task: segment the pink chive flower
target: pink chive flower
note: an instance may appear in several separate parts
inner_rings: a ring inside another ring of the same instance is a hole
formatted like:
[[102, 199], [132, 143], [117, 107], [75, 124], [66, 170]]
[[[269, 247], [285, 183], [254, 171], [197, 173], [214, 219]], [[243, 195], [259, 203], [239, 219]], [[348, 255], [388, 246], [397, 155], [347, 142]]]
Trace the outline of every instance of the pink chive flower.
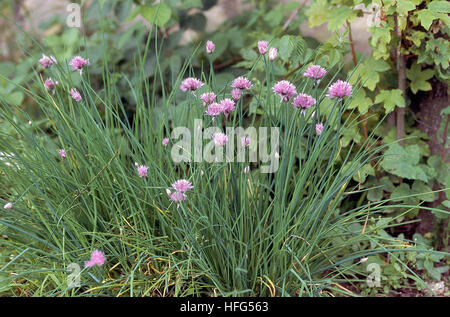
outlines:
[[181, 180], [178, 180], [172, 184], [172, 188], [174, 188], [177, 192], [184, 193], [188, 191], [189, 190], [194, 188], [190, 182], [184, 179], [179, 179]]
[[62, 159], [66, 158], [66, 151], [64, 149], [60, 149], [58, 152], [60, 156], [61, 160]]
[[215, 134], [214, 133], [213, 140], [214, 144], [218, 146], [224, 146], [228, 142], [228, 138], [226, 134], [220, 132]]
[[137, 169], [139, 176], [139, 177], [144, 178], [146, 178], [148, 175], [148, 168], [150, 167], [143, 165], [139, 165], [138, 167], [137, 165]]
[[236, 101], [238, 101], [240, 98], [241, 94], [241, 90], [237, 88], [233, 89], [232, 90], [231, 95], [232, 93], [232, 98]]
[[195, 78], [190, 77], [183, 80], [180, 86], [180, 89], [183, 91], [187, 91], [189, 90], [193, 92], [204, 85], [201, 81]]
[[223, 111], [223, 107], [221, 104], [217, 103], [213, 103], [209, 105], [207, 109], [206, 114], [213, 117], [219, 116]]
[[250, 171], [250, 166], [249, 167], [248, 165], [244, 168], [243, 173], [246, 174]]
[[77, 89], [73, 88], [70, 91], [70, 93], [73, 99], [78, 102], [82, 100], [81, 94], [79, 93]]
[[163, 146], [167, 146], [169, 142], [169, 138], [163, 138], [162, 143]]
[[82, 68], [87, 65], [89, 64], [89, 59], [85, 59], [79, 56], [74, 56], [76, 57], [73, 57], [69, 64], [72, 68], [73, 71], [78, 71], [80, 74], [81, 76], [82, 72]]
[[282, 101], [287, 102], [297, 93], [296, 88], [293, 84], [288, 81], [284, 80], [277, 82], [273, 87], [273, 91], [281, 97]]
[[241, 142], [242, 146], [243, 147], [245, 148], [249, 146], [250, 144], [251, 139], [248, 137], [245, 136], [241, 138]]
[[5, 204], [3, 208], [6, 210], [11, 209], [13, 207], [13, 203], [9, 202]]
[[106, 260], [104, 254], [99, 250], [94, 250], [92, 253], [89, 261], [85, 261], [85, 267], [91, 267], [96, 265], [98, 266], [102, 266], [105, 262]]
[[293, 101], [293, 105], [295, 108], [299, 108], [300, 107], [304, 109], [307, 109], [316, 104], [316, 100], [312, 96], [305, 94], [300, 93]]
[[336, 97], [338, 98], [342, 98], [346, 96], [350, 96], [352, 92], [352, 87], [348, 82], [340, 80], [338, 80], [329, 87], [327, 97], [331, 98], [332, 99]]
[[222, 112], [224, 113], [225, 117], [228, 117], [228, 114], [234, 110], [235, 108], [235, 102], [229, 98], [224, 98], [220, 103], [220, 104], [222, 107]]
[[252, 85], [252, 83], [245, 77], [239, 76], [241, 77], [235, 78], [231, 86], [231, 88], [245, 90], [243, 89], [247, 90], [251, 89]]
[[274, 61], [277, 55], [277, 51], [278, 53], [277, 49], [272, 47], [272, 48], [269, 49], [269, 52], [268, 57], [270, 61]]
[[59, 84], [59, 82], [57, 81], [54, 82], [51, 78], [47, 78], [44, 83], [45, 88], [49, 91], [52, 91], [53, 95], [55, 92], [55, 86]]
[[315, 126], [315, 130], [317, 135], [320, 136], [321, 132], [322, 133], [324, 126], [322, 123], [317, 123]]
[[215, 44], [211, 41], [207, 41], [206, 44], [206, 50], [207, 54], [212, 54], [214, 52], [215, 48]]
[[175, 192], [171, 192], [168, 188], [166, 191], [166, 192], [169, 197], [169, 199], [178, 204], [179, 203], [185, 200], [187, 196], [184, 193], [176, 191]]
[[267, 53], [268, 47], [268, 42], [266, 41], [259, 41], [258, 44], [258, 49], [261, 55], [265, 55]]
[[57, 64], [57, 61], [54, 56], [51, 56], [49, 57], [44, 54], [43, 54], [41, 59], [39, 59], [39, 62], [43, 68], [49, 68], [51, 65], [56, 64]]
[[326, 70], [320, 66], [318, 65], [311, 65], [305, 72], [303, 75], [306, 77], [310, 77], [308, 78], [319, 80], [325, 76], [326, 72]]
[[209, 93], [203, 93], [200, 97], [200, 98], [203, 102], [203, 107], [207, 106], [206, 105], [214, 102], [216, 97], [215, 93], [211, 92], [207, 92]]

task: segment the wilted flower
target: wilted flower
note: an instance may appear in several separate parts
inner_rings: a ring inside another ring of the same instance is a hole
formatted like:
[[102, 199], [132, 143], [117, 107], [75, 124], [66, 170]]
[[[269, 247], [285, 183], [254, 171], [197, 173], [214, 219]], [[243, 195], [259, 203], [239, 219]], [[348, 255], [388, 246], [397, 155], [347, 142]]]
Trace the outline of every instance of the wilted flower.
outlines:
[[212, 54], [214, 52], [215, 48], [215, 46], [213, 42], [211, 41], [207, 41], [206, 44], [206, 50], [207, 54]]
[[268, 47], [268, 42], [266, 41], [259, 41], [258, 44], [258, 49], [261, 55], [265, 55], [267, 53]]
[[235, 78], [231, 86], [231, 88], [239, 89], [243, 90], [244, 89], [248, 90], [251, 89], [252, 85], [252, 83], [245, 77], [239, 76], [241, 77]]
[[57, 80], [55, 83], [51, 78], [47, 78], [44, 83], [45, 88], [50, 91], [54, 94], [55, 90], [55, 86], [59, 84]]
[[80, 94], [76, 88], [72, 88], [70, 91], [70, 93], [73, 99], [78, 102], [82, 100], [81, 94]]
[[250, 144], [251, 139], [249, 137], [245, 136], [241, 138], [241, 143], [243, 145], [241, 146], [245, 148], [249, 146]]
[[213, 140], [214, 144], [218, 146], [224, 146], [228, 142], [228, 138], [226, 134], [220, 132], [215, 134], [214, 133]]
[[144, 178], [148, 176], [148, 168], [150, 167], [143, 165], [139, 165], [137, 168], [138, 173], [141, 178]]
[[305, 71], [304, 76], [306, 77], [310, 77], [308, 78], [319, 80], [325, 76], [326, 72], [326, 70], [320, 66], [318, 65], [312, 65]]
[[195, 78], [190, 77], [183, 80], [180, 86], [180, 89], [183, 91], [187, 91], [189, 90], [193, 92], [204, 85], [201, 81]]
[[181, 179], [172, 184], [172, 188], [174, 188], [177, 192], [184, 193], [193, 188], [194, 188], [190, 182], [184, 179]]
[[278, 52], [276, 48], [273, 47], [269, 49], [269, 52], [268, 57], [270, 61], [274, 61], [277, 55], [277, 51]]
[[13, 203], [9, 202], [5, 204], [3, 208], [6, 210], [11, 209], [13, 207]]
[[214, 92], [209, 92], [207, 93], [203, 93], [200, 97], [200, 98], [203, 102], [203, 107], [204, 107], [208, 104], [213, 103], [215, 100], [216, 96]]
[[300, 93], [293, 101], [293, 105], [295, 108], [299, 108], [300, 107], [304, 109], [307, 109], [314, 105], [316, 102], [315, 98], [314, 98], [311, 96], [306, 94]]
[[224, 113], [225, 117], [228, 117], [228, 114], [234, 110], [235, 108], [235, 102], [229, 98], [224, 98], [220, 103], [220, 104], [222, 107], [222, 112]]
[[213, 103], [209, 105], [207, 109], [206, 114], [213, 117], [219, 116], [223, 111], [223, 107], [221, 104], [217, 103]]
[[241, 95], [241, 90], [237, 88], [233, 89], [232, 90], [231, 95], [232, 93], [232, 98], [237, 101], [237, 99], [238, 101]]
[[169, 138], [163, 138], [162, 143], [163, 146], [167, 146], [169, 142]]
[[315, 127], [316, 133], [318, 136], [322, 133], [324, 126], [322, 123], [317, 123]]
[[54, 56], [51, 56], [49, 57], [44, 54], [43, 54], [41, 59], [39, 59], [39, 62], [43, 68], [49, 68], [51, 65], [56, 64], [57, 64], [57, 61]]
[[99, 250], [94, 250], [91, 255], [91, 256], [90, 260], [85, 262], [85, 267], [91, 267], [95, 265], [102, 266], [105, 262], [105, 257], [101, 251]]
[[66, 158], [66, 151], [64, 149], [60, 149], [58, 152], [61, 158], [62, 159]]
[[273, 87], [273, 91], [281, 97], [283, 102], [288, 102], [297, 92], [296, 93], [296, 88], [293, 84], [288, 81], [284, 80], [277, 82]]
[[79, 71], [80, 75], [82, 74], [82, 68], [87, 65], [89, 64], [89, 59], [85, 59], [79, 56], [76, 56], [72, 58], [72, 59], [69, 63], [70, 66], [72, 66], [72, 70], [75, 71]]
[[332, 98], [342, 98], [346, 96], [350, 96], [352, 92], [352, 87], [348, 82], [340, 80], [338, 80], [329, 87], [327, 97]]

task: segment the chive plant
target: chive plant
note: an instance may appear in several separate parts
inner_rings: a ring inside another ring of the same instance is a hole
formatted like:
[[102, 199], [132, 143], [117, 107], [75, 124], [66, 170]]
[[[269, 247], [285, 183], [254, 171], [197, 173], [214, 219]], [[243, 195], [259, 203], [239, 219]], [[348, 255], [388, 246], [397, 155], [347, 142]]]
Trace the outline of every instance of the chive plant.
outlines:
[[[40, 110], [43, 119], [35, 123], [20, 107], [11, 106], [1, 99], [0, 124], [11, 126], [15, 133], [2, 134], [0, 141], [0, 200], [6, 208], [0, 214], [1, 246], [9, 255], [1, 254], [0, 278], [2, 285], [28, 285], [35, 295], [112, 296], [320, 296], [344, 277], [368, 255], [396, 251], [398, 242], [379, 234], [380, 226], [367, 226], [367, 219], [385, 211], [387, 200], [376, 205], [364, 204], [350, 210], [342, 210], [342, 202], [361, 192], [349, 185], [353, 176], [366, 164], [378, 158], [380, 148], [372, 146], [370, 138], [357, 150], [341, 154], [340, 139], [345, 129], [358, 123], [352, 116], [343, 117], [352, 94], [352, 86], [318, 65], [310, 65], [298, 71], [292, 82], [276, 79], [272, 67], [277, 51], [264, 41], [259, 43], [259, 58], [264, 60], [265, 74], [259, 79], [252, 71], [221, 87], [216, 79], [210, 58], [209, 71], [195, 74], [189, 59], [176, 79], [168, 84], [160, 65], [168, 57], [159, 55], [162, 42], [151, 32], [144, 49], [136, 59], [137, 81], [126, 80], [137, 105], [131, 121], [113, 77], [111, 65], [96, 65], [103, 67], [103, 83], [90, 82], [89, 69], [95, 65], [85, 56], [67, 61], [44, 55], [35, 69], [35, 79], [41, 89], [21, 88]], [[148, 79], [143, 68], [149, 50], [155, 50], [157, 76]], [[237, 127], [261, 129], [266, 128], [273, 133], [239, 137], [228, 132]], [[191, 142], [184, 142], [172, 131], [181, 127], [190, 132]], [[232, 144], [247, 151], [242, 161], [236, 161], [237, 151], [227, 149]], [[249, 102], [252, 98], [263, 111], [259, 115], [249, 113]], [[68, 275], [79, 273], [79, 284], [68, 283]], [[204, 153], [209, 149], [216, 159], [207, 161]], [[207, 54], [213, 53], [215, 43], [207, 42]], [[259, 160], [251, 160], [250, 151], [258, 153]], [[364, 225], [364, 230], [354, 231], [354, 224]], [[73, 81], [74, 73], [80, 80]]]

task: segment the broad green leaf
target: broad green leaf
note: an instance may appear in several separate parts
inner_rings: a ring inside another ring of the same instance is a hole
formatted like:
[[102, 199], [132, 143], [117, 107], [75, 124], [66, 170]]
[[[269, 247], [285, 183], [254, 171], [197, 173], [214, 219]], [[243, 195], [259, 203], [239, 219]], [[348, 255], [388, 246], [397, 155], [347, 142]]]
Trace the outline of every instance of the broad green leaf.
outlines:
[[448, 14], [449, 12], [450, 14], [450, 3], [447, 1], [441, 1], [435, 0], [428, 4], [428, 9], [429, 9], [434, 12], [439, 12]]
[[336, 31], [343, 26], [345, 26], [347, 21], [349, 22], [353, 21], [356, 17], [356, 11], [351, 8], [347, 6], [344, 5], [339, 7], [332, 10], [331, 14], [328, 15], [328, 19], [327, 21], [328, 23], [327, 28], [331, 31]]
[[349, 105], [348, 109], [358, 108], [359, 113], [363, 114], [367, 113], [368, 110], [373, 103], [371, 99], [368, 97], [366, 97], [365, 89], [361, 88], [354, 94]]
[[415, 9], [416, 7], [416, 3], [415, 5], [414, 1], [408, 0], [398, 0], [397, 4], [397, 8], [396, 10], [399, 14], [403, 15], [407, 15], [408, 12]]
[[289, 60], [290, 57], [293, 51], [293, 47], [291, 43], [292, 40], [290, 35], [284, 35], [277, 43], [276, 45], [278, 49], [278, 53], [281, 59], [285, 61]]
[[356, 70], [352, 75], [350, 79], [350, 84], [355, 84], [359, 78], [361, 78], [363, 86], [368, 88], [369, 90], [373, 91], [380, 79], [379, 72], [385, 72], [391, 69], [391, 67], [386, 61], [382, 60], [377, 60], [371, 57], [363, 62]]
[[420, 9], [417, 13], [417, 17], [418, 17], [420, 21], [422, 26], [427, 30], [429, 29], [433, 21], [433, 20], [437, 18], [435, 14], [431, 10], [425, 9], [421, 10]]
[[420, 148], [416, 145], [412, 145], [405, 148], [396, 143], [389, 147], [389, 149], [385, 152], [384, 157], [381, 164], [384, 169], [390, 173], [404, 178], [411, 179], [418, 179], [427, 182], [428, 178], [426, 174], [418, 164], [420, 159]]
[[436, 200], [437, 198], [437, 193], [431, 193], [433, 189], [421, 181], [414, 181], [413, 185], [412, 186], [412, 192], [415, 194], [421, 194], [417, 196], [420, 200], [422, 200], [428, 202], [432, 202]]
[[397, 89], [392, 89], [394, 90], [381, 90], [379, 94], [376, 96], [375, 100], [375, 104], [383, 102], [386, 113], [388, 113], [394, 110], [396, 106], [401, 107], [405, 107], [405, 101], [402, 95], [402, 94], [401, 90]]
[[328, 0], [316, 0], [318, 1], [313, 1], [312, 3], [306, 11], [305, 14], [309, 17], [308, 22], [309, 27], [312, 27], [320, 25], [328, 21], [329, 9], [329, 5], [327, 1]]
[[381, 188], [372, 188], [374, 189], [370, 189], [367, 194], [367, 199], [374, 202], [382, 200], [383, 196], [383, 189]]
[[139, 6], [135, 9], [131, 15], [134, 18], [138, 14], [142, 15], [145, 19], [152, 23], [156, 24], [157, 26], [162, 27], [170, 20], [171, 14], [171, 10], [169, 6], [163, 3], [162, 3], [151, 6]]
[[431, 69], [422, 70], [422, 68], [419, 64], [415, 63], [411, 66], [411, 68], [406, 70], [406, 74], [407, 78], [411, 80], [410, 86], [411, 90], [413, 93], [417, 93], [418, 90], [421, 90], [426, 91], [431, 90], [431, 84], [426, 80], [428, 80], [434, 76], [434, 71], [435, 70]]

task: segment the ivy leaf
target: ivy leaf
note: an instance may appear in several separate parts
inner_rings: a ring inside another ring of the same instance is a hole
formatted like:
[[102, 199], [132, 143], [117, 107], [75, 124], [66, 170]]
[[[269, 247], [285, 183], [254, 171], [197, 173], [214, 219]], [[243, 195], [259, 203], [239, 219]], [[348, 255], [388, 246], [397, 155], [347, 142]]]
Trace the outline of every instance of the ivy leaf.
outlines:
[[438, 1], [436, 0], [429, 3], [428, 7], [431, 11], [435, 12], [439, 12], [447, 14], [450, 13], [450, 3], [447, 1]]
[[422, 67], [419, 64], [415, 63], [411, 66], [411, 68], [406, 70], [406, 74], [407, 78], [411, 80], [410, 88], [415, 95], [419, 89], [420, 90], [426, 91], [431, 90], [431, 84], [426, 80], [428, 80], [434, 76], [434, 70], [430, 69], [425, 69], [427, 70], [422, 71]]
[[347, 6], [344, 5], [334, 9], [330, 15], [328, 17], [328, 23], [327, 27], [329, 30], [334, 32], [338, 30], [343, 25], [348, 21], [349, 22], [353, 21], [356, 17], [356, 11]]
[[397, 10], [396, 10], [399, 14], [403, 15], [407, 15], [408, 12], [415, 9], [416, 8], [416, 4], [413, 1], [409, 0], [400, 0], [399, 2], [398, 0]]
[[416, 145], [412, 145], [405, 148], [396, 143], [389, 147], [389, 149], [385, 152], [384, 157], [381, 164], [384, 169], [390, 173], [399, 176], [403, 178], [412, 179], [417, 179], [426, 182], [429, 180], [426, 174], [423, 170], [418, 164], [420, 159], [420, 148]]
[[316, 0], [318, 1], [313, 1], [309, 8], [306, 10], [305, 14], [309, 17], [308, 22], [309, 27], [312, 27], [320, 25], [326, 22], [327, 22], [329, 13], [329, 8], [327, 0]]
[[371, 57], [367, 59], [360, 65], [358, 67], [350, 79], [350, 84], [356, 84], [358, 77], [363, 79], [362, 85], [372, 91], [375, 89], [376, 85], [379, 82], [380, 78], [379, 72], [385, 72], [391, 69], [391, 67], [386, 61], [382, 60], [377, 60]]
[[375, 103], [379, 103], [383, 102], [386, 113], [388, 113], [394, 110], [396, 106], [401, 107], [405, 107], [405, 101], [402, 95], [402, 93], [400, 89], [394, 89], [392, 90], [381, 90], [379, 94], [376, 96]]
[[420, 21], [422, 26], [427, 30], [429, 29], [433, 21], [433, 20], [437, 18], [435, 14], [431, 10], [425, 9], [424, 9], [417, 12], [417, 17], [418, 17]]
[[348, 108], [351, 109], [358, 108], [359, 113], [363, 114], [367, 113], [368, 110], [373, 103], [371, 99], [368, 97], [366, 97], [365, 89], [361, 88], [354, 94], [352, 98]]

